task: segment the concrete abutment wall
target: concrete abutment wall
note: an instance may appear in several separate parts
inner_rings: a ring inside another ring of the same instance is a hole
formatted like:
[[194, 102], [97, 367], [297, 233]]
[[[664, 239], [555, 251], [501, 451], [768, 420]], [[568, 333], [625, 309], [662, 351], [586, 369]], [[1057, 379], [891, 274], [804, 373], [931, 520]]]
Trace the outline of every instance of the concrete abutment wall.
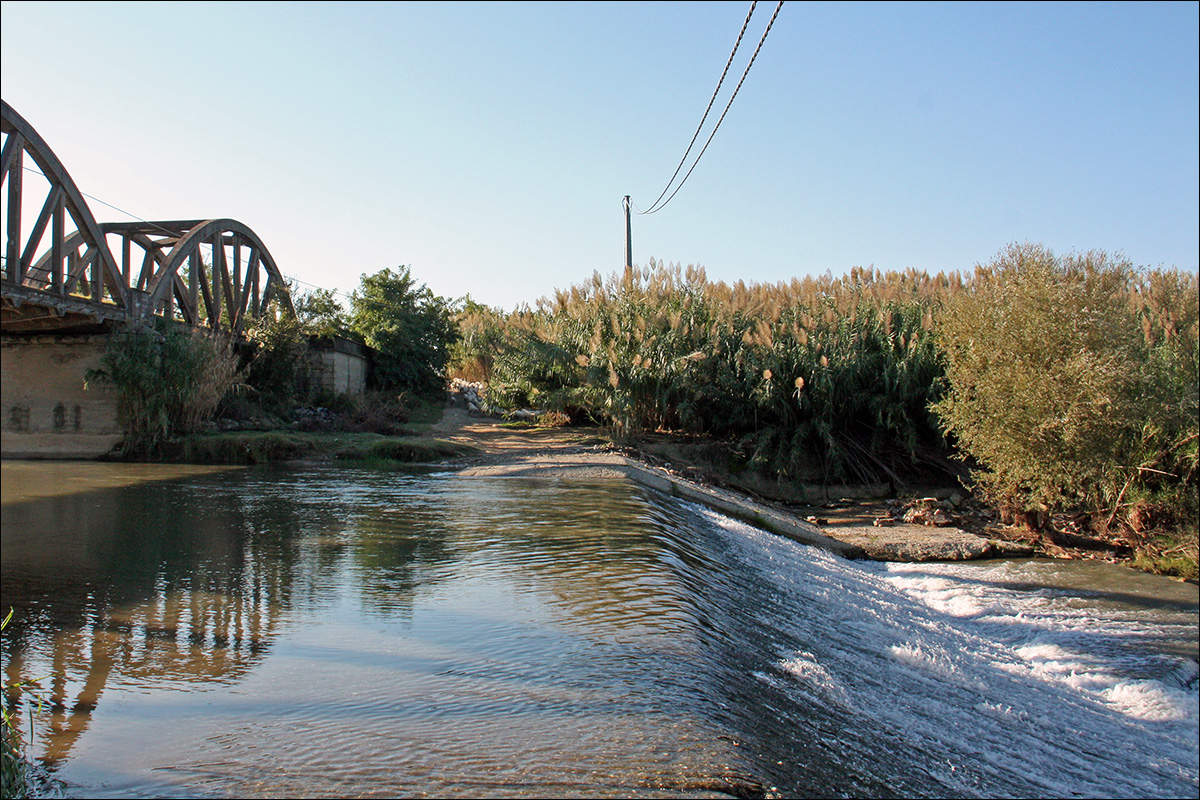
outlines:
[[[86, 382], [87, 371], [99, 368], [108, 338], [107, 334], [59, 334], [30, 336], [0, 335], [0, 458], [52, 459], [95, 459], [109, 453], [124, 436], [117, 414], [118, 391], [110, 385]], [[344, 339], [318, 339], [311, 342], [307, 368], [309, 389], [329, 394], [362, 394], [367, 376], [369, 359], [366, 347]]]
[[364, 391], [368, 373], [369, 358], [367, 347], [340, 337], [312, 337], [309, 341], [309, 352], [307, 368], [307, 378], [309, 389], [315, 392], [335, 395], [340, 394], [358, 395]]
[[93, 384], [84, 386], [87, 370], [99, 368], [107, 339], [106, 335], [0, 336], [0, 458], [96, 458], [110, 451], [123, 435], [117, 419], [117, 392], [110, 386]]

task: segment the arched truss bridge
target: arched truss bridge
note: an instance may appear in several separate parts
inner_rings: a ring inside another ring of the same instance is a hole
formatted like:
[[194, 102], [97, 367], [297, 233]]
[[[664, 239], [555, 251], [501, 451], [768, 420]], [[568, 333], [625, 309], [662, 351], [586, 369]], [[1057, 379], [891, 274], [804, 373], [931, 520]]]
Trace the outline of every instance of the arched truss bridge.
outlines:
[[2, 101], [2, 165], [0, 169], [0, 243], [4, 265], [0, 271], [0, 329], [5, 333], [94, 329], [115, 321], [147, 322], [154, 316], [241, 334], [248, 322], [266, 313], [274, 302], [285, 314], [294, 314], [287, 285], [266, 247], [252, 229], [232, 219], [97, 223], [79, 189], [43, 138], [6, 103]]

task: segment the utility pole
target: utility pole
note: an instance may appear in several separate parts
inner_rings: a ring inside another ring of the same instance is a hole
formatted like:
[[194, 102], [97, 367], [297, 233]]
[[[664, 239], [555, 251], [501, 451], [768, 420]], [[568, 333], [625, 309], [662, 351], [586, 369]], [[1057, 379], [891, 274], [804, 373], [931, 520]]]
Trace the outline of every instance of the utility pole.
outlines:
[[632, 267], [631, 225], [630, 211], [631, 207], [630, 196], [626, 195], [623, 201], [625, 216], [626, 237], [625, 238], [625, 265], [627, 268]]

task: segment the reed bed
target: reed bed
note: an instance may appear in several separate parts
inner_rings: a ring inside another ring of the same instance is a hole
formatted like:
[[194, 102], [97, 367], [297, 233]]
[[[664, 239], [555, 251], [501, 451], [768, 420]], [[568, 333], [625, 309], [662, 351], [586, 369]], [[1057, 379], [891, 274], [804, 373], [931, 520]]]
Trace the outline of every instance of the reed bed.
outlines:
[[922, 272], [889, 273], [857, 268], [843, 278], [827, 276], [770, 284], [710, 282], [702, 269], [653, 264], [574, 286], [506, 317], [477, 310], [463, 321], [464, 339], [485, 342], [490, 397], [496, 405], [551, 408], [606, 423], [619, 441], [651, 430], [681, 430], [729, 438], [747, 465], [780, 477], [831, 482], [897, 480], [913, 467], [932, 464], [951, 469], [940, 432], [927, 407], [938, 395], [941, 370], [933, 328], [936, 311], [956, 288], [958, 276], [930, 276]]
[[[1129, 514], [1196, 515], [1197, 342], [1200, 336], [1196, 274], [1175, 270], [1137, 270], [1124, 258], [1091, 253], [1060, 258], [1037, 244], [1010, 245], [990, 263], [967, 272], [931, 275], [923, 271], [884, 272], [870, 268], [770, 284], [710, 282], [702, 268], [656, 263], [590, 279], [508, 314], [473, 303], [459, 314], [458, 374], [488, 382], [488, 400], [494, 407], [551, 409], [606, 425], [616, 441], [632, 441], [647, 431], [683, 431], [713, 435], [731, 443], [741, 465], [787, 481], [890, 483], [897, 489], [937, 473], [972, 482], [999, 504], [1048, 520], [1056, 513], [1092, 514], [1092, 531], [1110, 525], [1136, 531]], [[1020, 449], [1031, 441], [1051, 442], [1042, 454]]]

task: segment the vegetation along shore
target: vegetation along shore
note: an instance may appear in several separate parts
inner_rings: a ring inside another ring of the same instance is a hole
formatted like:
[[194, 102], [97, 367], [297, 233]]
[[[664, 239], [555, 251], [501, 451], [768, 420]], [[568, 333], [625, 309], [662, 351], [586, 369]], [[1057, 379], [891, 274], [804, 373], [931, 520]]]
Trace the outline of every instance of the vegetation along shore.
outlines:
[[[295, 316], [277, 311], [258, 322], [244, 342], [159, 321], [156, 329], [128, 328], [110, 337], [102, 363], [87, 379], [115, 387], [125, 439], [108, 458], [234, 464], [330, 461], [383, 468], [399, 463], [435, 464], [472, 474], [626, 478], [847, 557], [903, 561], [950, 560], [1009, 555], [1107, 559], [1194, 582], [1197, 578], [1200, 316], [1197, 274], [1171, 270], [1145, 270], [1100, 251], [1059, 257], [1038, 245], [1023, 243], [965, 274], [881, 273], [870, 268], [777, 284], [711, 283], [700, 268], [656, 265], [592, 279], [512, 312], [435, 296], [403, 267], [364, 276], [347, 309], [325, 290], [294, 297]], [[314, 390], [305, 380], [311, 342], [334, 336], [358, 341], [372, 352], [367, 393], [339, 396]], [[5, 717], [5, 796], [27, 781], [18, 738]]]
[[[541, 469], [630, 464], [768, 508], [880, 558], [966, 557], [930, 555], [915, 544], [965, 531], [984, 543], [985, 554], [1015, 552], [1125, 560], [1140, 568], [1194, 580], [1197, 574], [1198, 350], [1200, 306], [1195, 273], [1143, 269], [1101, 251], [1059, 256], [1036, 244], [1012, 244], [973, 271], [948, 274], [880, 273], [870, 268], [777, 284], [711, 283], [700, 268], [657, 265], [594, 278], [512, 311], [436, 297], [403, 266], [363, 277], [347, 308], [322, 289], [295, 297], [296, 318], [278, 314], [259, 323], [244, 346], [199, 333], [129, 330], [113, 338], [102, 369], [91, 377], [117, 387], [127, 437], [114, 457], [246, 463], [334, 458], [358, 463], [453, 462], [466, 470]], [[370, 391], [364, 396], [317, 396], [305, 386], [303, 368], [309, 336], [353, 338], [373, 349]], [[444, 409], [450, 379], [464, 392], [455, 411]]]

